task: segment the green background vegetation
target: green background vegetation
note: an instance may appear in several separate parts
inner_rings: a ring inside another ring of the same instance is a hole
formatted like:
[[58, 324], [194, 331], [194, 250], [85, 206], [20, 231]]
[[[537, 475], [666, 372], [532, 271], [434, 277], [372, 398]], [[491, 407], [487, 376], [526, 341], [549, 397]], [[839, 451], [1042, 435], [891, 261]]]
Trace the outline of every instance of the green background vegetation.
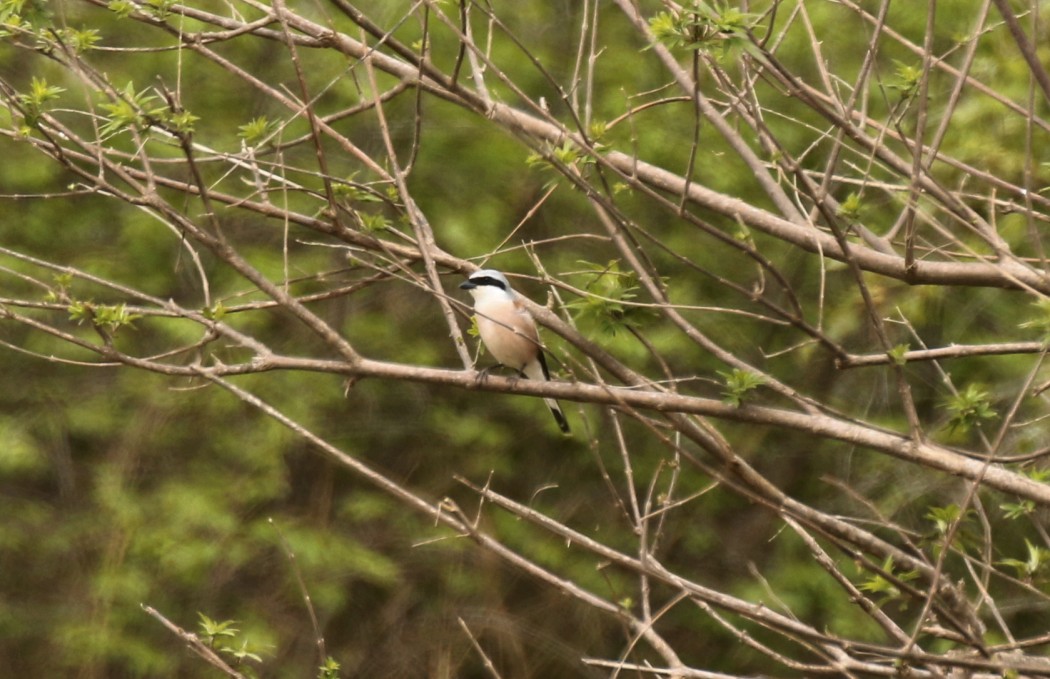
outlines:
[[[604, 676], [580, 664], [580, 656], [617, 658], [630, 638], [622, 624], [510, 566], [374, 488], [259, 411], [206, 382], [98, 364], [98, 357], [26, 326], [0, 320], [0, 665], [12, 676], [143, 677], [216, 675], [140, 607], [148, 604], [185, 629], [198, 629], [199, 615], [238, 622], [234, 644], [263, 660], [246, 663], [261, 677], [313, 677], [320, 662], [299, 578], [309, 592], [329, 654], [348, 676], [486, 676], [457, 619], [465, 621], [505, 676]], [[417, 383], [368, 380], [348, 386], [339, 376], [284, 370], [234, 380], [342, 450], [431, 501], [450, 496], [472, 517], [478, 498], [453, 477], [484, 484], [629, 554], [636, 540], [608, 487], [625, 483], [609, 410], [565, 403], [576, 436], [560, 439], [540, 400]], [[444, 250], [464, 259], [489, 256], [556, 182], [558, 186], [488, 265], [515, 273], [537, 273], [522, 243], [529, 242], [549, 274], [582, 290], [595, 283], [594, 266], [624, 266], [585, 198], [514, 136], [467, 110], [407, 88], [383, 109], [402, 157], [418, 138], [409, 187]], [[10, 256], [11, 251], [64, 265], [200, 310], [206, 299], [181, 237], [142, 209], [78, 188], [82, 181], [38, 152], [17, 133], [24, 120], [7, 106], [0, 143], [0, 298], [46, 302], [48, 291], [28, 279], [54, 280], [44, 268]], [[176, 91], [193, 116], [193, 140], [219, 153], [238, 153], [252, 120], [281, 125], [280, 141], [302, 138], [310, 127], [237, 78], [175, 46], [172, 35], [93, 2], [0, 2], [9, 29], [0, 45], [0, 75], [23, 94], [36, 78], [64, 90], [46, 107], [83, 135], [114, 115], [80, 78], [34, 46], [31, 33], [53, 27], [97, 33], [86, 58], [115, 88], [157, 97], [155, 87]], [[790, 328], [726, 310], [762, 311], [718, 277], [748, 288], [756, 281], [755, 263], [627, 188], [617, 195], [619, 208], [663, 245], [648, 251], [686, 317], [722, 347], [826, 406], [896, 431], [907, 431], [889, 367], [838, 371], [831, 356]], [[659, 551], [665, 565], [746, 600], [787, 607], [811, 626], [858, 639], [880, 641], [882, 633], [842, 592], [795, 535], [764, 508], [720, 486], [668, 516]], [[930, 510], [962, 501], [959, 481], [871, 451], [797, 432], [718, 421], [737, 453], [788, 494], [830, 513], [886, 517], [933, 554], [938, 531]], [[918, 287], [871, 275], [866, 279], [883, 317], [907, 320], [927, 346], [1040, 339], [1041, 308], [1024, 292], [945, 286]], [[459, 363], [434, 297], [391, 279], [310, 306], [370, 358], [451, 369]], [[274, 282], [292, 278], [294, 294], [310, 294], [363, 276], [331, 238], [232, 208], [218, 216], [242, 255]], [[815, 319], [818, 307], [826, 333], [851, 352], [879, 352], [848, 269], [711, 215], [718, 228], [748, 239], [782, 270]], [[943, 145], [947, 154], [1014, 184], [1046, 185], [1047, 138], [1042, 128], [1026, 143], [1025, 121], [984, 96], [962, 102]], [[682, 95], [670, 82], [651, 50], [613, 5], [602, 5], [590, 122], [609, 123], [643, 101]], [[507, 513], [486, 507], [480, 525], [508, 546], [583, 587], [628, 608], [638, 603], [638, 578]], [[558, 83], [572, 80], [583, 3], [529, 1], [494, 8], [507, 29]], [[606, 130], [600, 141], [677, 173], [685, 173], [696, 119], [690, 101], [674, 101], [642, 111]], [[689, 664], [717, 671], [781, 671], [696, 607], [683, 603], [662, 618], [662, 632]], [[682, 391], [722, 399], [729, 367], [693, 344], [656, 314], [632, 310], [631, 323], [675, 374], [695, 376]], [[969, 423], [996, 425], [1036, 363], [1031, 354], [951, 361], [954, 385], [979, 385]], [[807, 2], [826, 65], [845, 84], [857, 77], [870, 27], [841, 4]], [[372, 96], [362, 71], [330, 49], [298, 50], [321, 113], [349, 108]], [[826, 157], [806, 151], [826, 122], [771, 83], [759, 83], [768, 126], [807, 170], [822, 171]], [[693, 181], [769, 209], [748, 168], [709, 124], [702, 123]], [[921, 420], [940, 443], [980, 448], [979, 427], [952, 425], [951, 393], [931, 363], [906, 366]], [[315, 336], [282, 309], [231, 311], [223, 319], [284, 355], [331, 357]], [[978, 46], [973, 75], [1013, 102], [1028, 98], [1029, 76], [1004, 28], [994, 23]], [[660, 380], [661, 364], [637, 337], [562, 289], [581, 330], [634, 369]], [[298, 90], [286, 48], [246, 34], [214, 48], [273, 87]], [[119, 328], [114, 339], [121, 351], [147, 357], [200, 336], [195, 323], [147, 315]], [[571, 119], [549, 80], [514, 42], [498, 31], [490, 57], [523, 92], [546, 101], [559, 121]], [[891, 117], [922, 60], [886, 39], [867, 115]], [[1040, 530], [997, 509], [1012, 497], [983, 495], [995, 537], [993, 561], [1030, 558]], [[620, 421], [639, 489], [668, 477], [669, 452], [639, 421]], [[230, 309], [267, 299], [215, 257], [202, 254], [212, 298]], [[978, 2], [938, 2], [936, 54], [963, 48]], [[898, 217], [903, 194], [872, 189], [856, 203], [858, 222], [884, 234]], [[421, 23], [404, 2], [384, 0], [366, 11], [407, 46], [422, 39]], [[1045, 632], [1045, 602], [1026, 606], [1016, 588], [1001, 601], [1017, 637]], [[361, 114], [332, 124], [380, 163], [385, 153], [374, 114]], [[322, 185], [316, 174], [292, 170], [286, 176], [307, 190], [269, 195], [279, 206], [314, 215]], [[1008, 443], [1016, 454], [1046, 446], [1048, 429], [1034, 398]], [[921, 46], [926, 28], [924, 3], [893, 3], [886, 25]], [[818, 81], [809, 37], [794, 29], [777, 52], [804, 79]], [[1001, 215], [998, 231], [1021, 256], [1043, 257], [1023, 215]], [[374, 223], [412, 235], [398, 210], [348, 190], [347, 201]], [[325, 148], [330, 177], [362, 183], [373, 180], [359, 162], [332, 143]], [[290, 9], [355, 37], [360, 32], [333, 4], [305, 4]], [[67, 284], [71, 299], [116, 305], [133, 302], [77, 278]], [[457, 58], [458, 42], [434, 23], [431, 60], [447, 72]], [[47, 310], [28, 310], [89, 341], [99, 339], [91, 324]], [[314, 147], [307, 141], [281, 150], [280, 163], [316, 171]], [[705, 488], [712, 479], [687, 464], [678, 471], [679, 498]], [[550, 332], [545, 337], [564, 377], [579, 358]], [[954, 81], [935, 71], [928, 83], [931, 110], [942, 106]], [[200, 163], [207, 183], [242, 182], [219, 160]], [[922, 601], [900, 599], [886, 587], [885, 610], [906, 619]], [[919, 348], [907, 325], [890, 323], [891, 343]], [[248, 355], [221, 341], [208, 357], [233, 363]], [[492, 78], [493, 96], [515, 107], [527, 104]], [[966, 172], [948, 168], [939, 179], [950, 187], [966, 184]], [[777, 399], [753, 384], [740, 396], [775, 405]], [[866, 177], [873, 184], [900, 180], [877, 164]], [[874, 580], [835, 553], [857, 585]], [[543, 303], [547, 289], [523, 279], [524, 294]], [[107, 143], [134, 153], [133, 136], [119, 133]], [[446, 293], [461, 300], [457, 274], [443, 277]], [[718, 55], [734, 74], [742, 49]], [[190, 2], [192, 6], [224, 14], [223, 2]], [[844, 183], [835, 189], [840, 203], [859, 188]], [[992, 219], [979, 187], [972, 205]], [[863, 177], [865, 158], [855, 154], [852, 177]], [[898, 124], [912, 131], [915, 119], [906, 110]], [[867, 514], [843, 485], [871, 503]]]

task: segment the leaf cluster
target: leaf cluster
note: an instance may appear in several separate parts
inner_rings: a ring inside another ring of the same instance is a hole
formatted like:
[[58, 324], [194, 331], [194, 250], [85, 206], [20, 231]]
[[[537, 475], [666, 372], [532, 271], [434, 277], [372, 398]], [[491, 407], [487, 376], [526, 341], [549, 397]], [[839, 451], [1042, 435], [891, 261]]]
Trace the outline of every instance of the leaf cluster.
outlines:
[[581, 275], [585, 277], [584, 295], [566, 305], [578, 323], [603, 335], [613, 337], [624, 330], [639, 327], [647, 317], [652, 318], [652, 311], [635, 301], [639, 288], [637, 272], [623, 270], [618, 260], [610, 260], [605, 265], [584, 261], [580, 262], [588, 270]]
[[719, 47], [723, 56], [732, 48], [744, 47], [749, 43], [747, 35], [757, 21], [757, 16], [743, 12], [735, 6], [725, 2], [713, 5], [702, 0], [695, 0], [677, 10], [660, 12], [649, 19], [649, 27], [656, 41], [676, 50], [708, 50], [715, 46]]

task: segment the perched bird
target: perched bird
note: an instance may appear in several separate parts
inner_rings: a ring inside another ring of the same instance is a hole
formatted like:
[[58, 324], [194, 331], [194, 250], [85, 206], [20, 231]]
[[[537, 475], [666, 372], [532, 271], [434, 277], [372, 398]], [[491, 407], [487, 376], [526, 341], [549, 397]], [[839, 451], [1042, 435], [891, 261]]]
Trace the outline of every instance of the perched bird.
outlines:
[[[511, 287], [505, 276], [499, 271], [486, 269], [475, 272], [459, 287], [469, 291], [473, 298], [478, 330], [485, 347], [499, 364], [517, 371], [520, 375], [529, 379], [544, 381], [550, 381], [549, 371], [539, 340], [536, 324], [519, 295]], [[570, 428], [558, 402], [546, 397], [545, 401], [563, 433], [570, 433]]]

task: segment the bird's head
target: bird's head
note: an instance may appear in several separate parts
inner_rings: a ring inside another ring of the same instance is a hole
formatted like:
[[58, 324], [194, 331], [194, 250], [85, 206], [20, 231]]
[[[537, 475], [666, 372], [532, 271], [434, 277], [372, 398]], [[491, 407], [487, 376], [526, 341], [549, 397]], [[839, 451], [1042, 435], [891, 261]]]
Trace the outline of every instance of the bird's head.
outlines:
[[513, 296], [513, 292], [507, 279], [504, 274], [496, 270], [488, 269], [482, 269], [471, 274], [468, 279], [459, 286], [462, 289], [469, 291], [475, 299], [496, 295], [505, 296]]

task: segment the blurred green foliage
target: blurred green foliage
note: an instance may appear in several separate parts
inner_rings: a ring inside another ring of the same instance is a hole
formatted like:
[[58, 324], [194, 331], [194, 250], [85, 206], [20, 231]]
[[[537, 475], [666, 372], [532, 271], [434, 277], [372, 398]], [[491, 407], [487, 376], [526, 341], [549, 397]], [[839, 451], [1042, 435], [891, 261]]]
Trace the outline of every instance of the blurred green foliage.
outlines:
[[[0, 319], [0, 517], [0, 664], [13, 676], [204, 676], [205, 667], [139, 608], [147, 603], [187, 630], [204, 622], [220, 637], [234, 620], [242, 660], [261, 676], [423, 676], [447, 666], [455, 676], [481, 676], [479, 662], [455, 621], [461, 617], [514, 676], [588, 676], [579, 655], [617, 656], [625, 638], [619, 624], [500, 562], [347, 473], [261, 413], [201, 381], [74, 363], [95, 357]], [[283, 353], [308, 355], [318, 341], [279, 311], [237, 311], [265, 298], [204, 252], [197, 263], [176, 230], [111, 197], [73, 189], [74, 176], [35, 153], [27, 142], [40, 111], [93, 108], [99, 117], [75, 122], [131, 152], [147, 115], [219, 153], [257, 145], [261, 155], [309, 130], [246, 83], [172, 46], [170, 35], [128, 18], [135, 11], [170, 20], [171, 3], [113, 1], [104, 9], [85, 2], [1, 3], [0, 72], [20, 86], [24, 126], [4, 112], [0, 124], [21, 134], [2, 138], [0, 247], [83, 270], [220, 317]], [[344, 384], [337, 377], [303, 372], [253, 375], [235, 381], [341, 448], [433, 500], [451, 495], [465, 508], [478, 503], [452, 476], [492, 486], [616, 547], [629, 549], [634, 538], [599, 467], [622, 498], [623, 467], [606, 411], [567, 405], [579, 438], [566, 440], [550, 430], [541, 401], [405, 383]], [[534, 271], [522, 243], [536, 241], [545, 266], [582, 291], [565, 305], [592, 339], [648, 374], [661, 374], [642, 340], [659, 349], [676, 372], [699, 375], [696, 391], [738, 405], [768, 398], [756, 375], [724, 366], [635, 304], [645, 298], [609, 243], [594, 237], [543, 245], [596, 220], [588, 202], [518, 140], [447, 102], [427, 98], [416, 130], [416, 100], [408, 91], [385, 108], [397, 146], [420, 142], [409, 184], [444, 249], [464, 258], [488, 257], [552, 185], [554, 193], [488, 263], [506, 271]], [[668, 246], [653, 256], [668, 269], [682, 253], [702, 274], [664, 281], [683, 314], [723, 347], [817, 400], [895, 429], [906, 429], [887, 370], [841, 371], [809, 348], [786, 352], [798, 338], [751, 317], [717, 312], [753, 306], [703, 271], [749, 286], [755, 264], [637, 195], [622, 194], [617, 206]], [[770, 513], [720, 489], [693, 500], [688, 515], [669, 514], [661, 549], [669, 565], [832, 630], [874, 639], [879, 634], [793, 536], [781, 534]], [[926, 531], [929, 506], [946, 506], [956, 487], [910, 476], [900, 463], [836, 444], [726, 423], [725, 431], [747, 458], [789, 494], [830, 510], [854, 506], [820, 479], [841, 477], [893, 520]], [[693, 129], [692, 104], [672, 99], [620, 118], [668, 80], [630, 26], [603, 4], [591, 121], [603, 144], [642, 149], [645, 159], [683, 173]], [[881, 310], [912, 325], [929, 346], [978, 342], [1020, 329], [1045, 342], [1047, 309], [998, 290], [921, 288], [871, 277], [868, 282]], [[457, 365], [431, 297], [391, 280], [359, 296], [325, 300], [312, 307], [369, 357], [435, 366]], [[0, 254], [0, 296], [66, 304], [69, 334], [96, 339], [96, 325], [127, 351], [144, 355], [196, 335], [198, 326], [135, 313], [110, 289], [52, 276], [33, 264]], [[555, 81], [570, 80], [582, 3], [527, 1], [499, 7], [500, 19], [535, 60], [510, 39], [495, 40], [489, 56], [520, 89], [569, 119]], [[951, 377], [968, 388], [951, 399], [930, 365], [904, 364], [921, 414], [951, 443], [973, 435], [1032, 369], [1028, 358], [955, 361]], [[312, 246], [317, 234], [224, 209], [219, 218], [246, 258], [272, 280], [347, 272], [344, 252]], [[636, 579], [506, 513], [487, 508], [482, 520], [504, 541], [586, 589], [627, 606], [636, 604]], [[957, 157], [1014, 180], [1026, 171], [1022, 122], [979, 100], [962, 102], [944, 144]], [[771, 667], [709, 618], [684, 605], [667, 613], [668, 637], [706, 667], [763, 672]], [[368, 231], [403, 230], [399, 208], [366, 181], [357, 162], [335, 146], [327, 148], [330, 174], [345, 180], [337, 192]], [[860, 20], [835, 3], [816, 2], [811, 12], [824, 56], [842, 79], [854, 78], [862, 58]], [[767, 207], [747, 168], [708, 125], [702, 125], [695, 180]], [[121, 102], [94, 100], [71, 73], [26, 45], [25, 26], [54, 26], [121, 94]], [[325, 111], [357, 105], [367, 98], [361, 72], [329, 50], [300, 50]], [[853, 286], [846, 269], [748, 233], [806, 295]], [[764, 6], [735, 14], [729, 26], [671, 16], [650, 2], [649, 25], [676, 50], [696, 48], [699, 34], [727, 39], [753, 25]], [[871, 97], [870, 116], [883, 116], [913, 94], [919, 59], [888, 40], [877, 64], [882, 91]], [[287, 52], [272, 42], [242, 36], [216, 48], [274, 87], [296, 89]], [[822, 120], [771, 85], [756, 84], [774, 105], [768, 120], [792, 154], [802, 153]], [[995, 38], [981, 42], [973, 72], [1014, 101], [1027, 95], [1025, 66]], [[873, 351], [869, 327], [854, 297], [830, 295], [821, 300], [822, 329], [852, 351]], [[667, 489], [671, 455], [638, 424], [624, 429], [640, 488]], [[1048, 555], [1008, 521], [1028, 513], [1013, 505], [1004, 512], [1002, 563], [1027, 581], [1044, 575]], [[841, 194], [842, 215], [883, 234], [898, 212], [859, 188]], [[941, 3], [938, 32], [944, 51], [967, 35], [975, 2]], [[418, 20], [400, 21], [409, 4], [387, 0], [368, 10], [407, 46], [423, 39]], [[383, 153], [373, 118], [355, 117], [332, 123], [373, 157]], [[888, 24], [921, 45], [925, 16], [905, 3], [893, 3]], [[269, 198], [307, 213], [324, 185], [317, 176], [292, 173], [304, 189]], [[808, 37], [795, 30], [778, 47], [779, 58], [812, 76]], [[899, 604], [894, 584], [844, 563], [860, 589]], [[433, 63], [449, 70], [459, 48], [446, 31], [429, 34]], [[338, 30], [357, 31], [332, 5], [296, 8], [320, 16]], [[594, 173], [577, 149], [546, 149], [557, 162]], [[694, 469], [680, 469], [677, 483], [691, 491], [711, 481]], [[308, 142], [281, 150], [290, 164], [316, 154]], [[892, 327], [892, 343], [906, 348], [915, 340], [904, 322]], [[183, 109], [175, 112], [156, 90], [158, 82], [179, 93]], [[313, 631], [298, 578], [304, 582], [322, 629]], [[522, 106], [514, 91], [492, 79], [495, 97]], [[930, 84], [936, 107], [950, 82], [935, 73]], [[1027, 229], [1006, 224], [1003, 234], [1022, 249]], [[54, 282], [48, 291], [18, 276], [27, 272]], [[220, 168], [204, 163], [205, 182], [218, 182]], [[317, 658], [316, 633], [324, 634], [328, 658]], [[206, 295], [193, 271], [200, 266], [212, 286]], [[539, 301], [543, 291], [525, 281], [525, 292]], [[222, 12], [223, 2], [188, 3]], [[572, 357], [551, 338], [555, 357]], [[764, 586], [742, 563], [766, 574]], [[128, 54], [112, 47], [156, 47]]]

